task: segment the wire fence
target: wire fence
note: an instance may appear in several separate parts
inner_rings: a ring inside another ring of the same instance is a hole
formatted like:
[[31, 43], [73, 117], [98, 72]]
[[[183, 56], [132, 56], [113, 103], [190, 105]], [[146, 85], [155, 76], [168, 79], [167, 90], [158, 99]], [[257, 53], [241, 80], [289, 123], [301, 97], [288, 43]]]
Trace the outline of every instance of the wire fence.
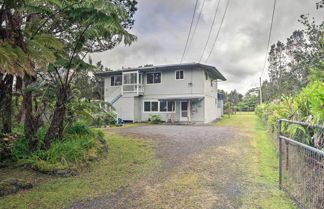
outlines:
[[316, 126], [300, 122], [285, 120], [284, 119], [279, 121], [278, 127], [279, 151], [279, 188], [286, 192], [292, 200], [293, 199], [301, 208], [306, 209], [324, 209], [324, 152], [320, 150], [297, 141], [281, 135], [281, 126], [283, 122], [314, 128], [318, 128], [324, 131], [324, 126]]

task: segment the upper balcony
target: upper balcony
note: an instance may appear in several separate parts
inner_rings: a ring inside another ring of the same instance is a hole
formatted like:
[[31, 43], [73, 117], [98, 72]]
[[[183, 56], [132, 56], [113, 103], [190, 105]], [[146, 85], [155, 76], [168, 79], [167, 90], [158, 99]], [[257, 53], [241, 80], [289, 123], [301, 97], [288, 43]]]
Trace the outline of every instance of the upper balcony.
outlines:
[[138, 95], [143, 95], [144, 93], [144, 77], [142, 73], [139, 73], [139, 71], [132, 71], [128, 72], [123, 72], [122, 75], [122, 85], [121, 89], [122, 91], [122, 95], [129, 93], [134, 93]]

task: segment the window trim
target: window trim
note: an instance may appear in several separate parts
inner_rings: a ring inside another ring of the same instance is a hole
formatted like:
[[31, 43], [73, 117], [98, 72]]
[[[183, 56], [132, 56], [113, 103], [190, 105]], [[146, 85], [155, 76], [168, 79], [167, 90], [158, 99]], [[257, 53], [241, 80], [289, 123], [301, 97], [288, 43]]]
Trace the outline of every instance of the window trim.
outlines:
[[[167, 102], [167, 107], [166, 105], [167, 109], [166, 111], [161, 111], [160, 106], [161, 101], [159, 101], [159, 112], [162, 113], [175, 113], [176, 111], [176, 101], [164, 101]], [[169, 102], [174, 102], [174, 111], [170, 111], [168, 110], [169, 104]]]
[[[113, 87], [118, 87], [123, 85], [123, 75], [112, 75], [111, 77], [110, 75], [110, 86]], [[114, 78], [118, 76], [121, 76], [121, 84], [119, 85], [115, 85], [116, 79]], [[111, 82], [113, 77], [114, 81], [114, 85], [111, 85], [112, 83]]]
[[[136, 85], [139, 79], [139, 72], [137, 71], [131, 71], [127, 72], [123, 72], [122, 77], [122, 81], [123, 85], [132, 85]], [[127, 74], [136, 74], [137, 78], [136, 76], [136, 81], [134, 84], [130, 83], [132, 84], [125, 84], [124, 81], [124, 75], [126, 75]]]
[[[160, 102], [157, 100], [144, 100], [143, 103], [143, 112], [146, 113], [159, 113], [160, 106]], [[152, 102], [157, 102], [158, 104], [158, 111], [152, 111]], [[150, 106], [150, 111], [145, 111], [145, 102], [150, 102], [151, 103]]]
[[[175, 80], [185, 80], [185, 74], [184, 70], [177, 70], [175, 72]], [[183, 77], [184, 78], [180, 79], [181, 78], [177, 79], [177, 72], [181, 72], [182, 71], [183, 73]]]
[[[160, 101], [158, 100], [143, 100], [143, 113], [176, 113], [176, 101], [174, 101], [175, 106], [174, 107], [174, 111], [172, 112], [173, 111], [168, 111], [168, 110], [164, 112], [162, 111], [160, 111]], [[158, 102], [158, 111], [151, 111], [152, 109], [152, 102]], [[151, 103], [150, 107], [150, 111], [145, 111], [145, 102], [149, 102]], [[165, 101], [168, 103], [169, 103], [169, 101]], [[168, 105], [167, 106], [168, 108]]]
[[[161, 85], [162, 83], [162, 72], [160, 71], [156, 72], [147, 72], [145, 78], [146, 78], [145, 81], [145, 85]], [[160, 78], [161, 82], [159, 83], [148, 83], [147, 80], [147, 75], [150, 74], [154, 74], [155, 73], [160, 73]]]

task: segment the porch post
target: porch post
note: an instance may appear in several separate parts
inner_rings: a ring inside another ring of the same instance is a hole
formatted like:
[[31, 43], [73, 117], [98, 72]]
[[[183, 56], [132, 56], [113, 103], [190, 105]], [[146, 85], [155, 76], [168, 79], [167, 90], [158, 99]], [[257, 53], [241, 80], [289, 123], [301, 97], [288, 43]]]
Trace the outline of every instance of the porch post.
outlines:
[[136, 76], [137, 74], [137, 81], [136, 90], [138, 96], [139, 94], [139, 72], [138, 70]]
[[187, 111], [187, 118], [188, 122], [191, 121], [191, 117], [190, 119], [191, 113], [191, 100], [188, 100]]
[[174, 119], [175, 111], [174, 112], [175, 108], [176, 101], [175, 100], [172, 104], [172, 109], [171, 118], [171, 122], [174, 123]]

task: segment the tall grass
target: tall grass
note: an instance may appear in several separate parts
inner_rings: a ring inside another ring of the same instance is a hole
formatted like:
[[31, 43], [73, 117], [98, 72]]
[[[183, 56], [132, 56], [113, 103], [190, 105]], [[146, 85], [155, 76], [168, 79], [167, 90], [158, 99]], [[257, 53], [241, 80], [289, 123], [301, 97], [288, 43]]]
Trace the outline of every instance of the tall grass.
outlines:
[[44, 137], [47, 131], [47, 127], [41, 128], [37, 134], [36, 140], [39, 142], [36, 152], [31, 152], [28, 145], [28, 139], [22, 137], [15, 141], [12, 153], [12, 159], [18, 162], [18, 164], [28, 164], [30, 167], [40, 171], [49, 171], [68, 168], [75, 169], [79, 167], [90, 159], [98, 157], [102, 144], [98, 141], [104, 137], [103, 132], [93, 130], [83, 121], [77, 121], [66, 129], [64, 139], [55, 141], [51, 145], [49, 149], [45, 150], [41, 148], [43, 143]]

